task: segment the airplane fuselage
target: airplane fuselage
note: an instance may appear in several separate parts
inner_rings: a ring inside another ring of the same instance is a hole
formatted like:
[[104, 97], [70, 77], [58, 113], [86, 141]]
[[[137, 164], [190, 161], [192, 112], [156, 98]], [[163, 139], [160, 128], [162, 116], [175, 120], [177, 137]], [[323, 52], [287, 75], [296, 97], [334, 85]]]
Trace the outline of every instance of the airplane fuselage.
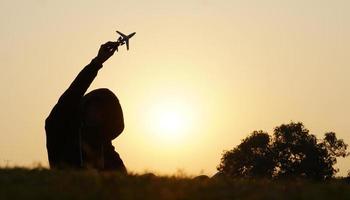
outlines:
[[118, 43], [119, 41], [120, 45], [124, 45], [125, 43], [128, 51], [129, 49], [129, 39], [135, 35], [137, 33], [135, 32], [134, 32], [128, 35], [126, 35], [118, 31], [115, 31], [121, 36], [118, 38]]

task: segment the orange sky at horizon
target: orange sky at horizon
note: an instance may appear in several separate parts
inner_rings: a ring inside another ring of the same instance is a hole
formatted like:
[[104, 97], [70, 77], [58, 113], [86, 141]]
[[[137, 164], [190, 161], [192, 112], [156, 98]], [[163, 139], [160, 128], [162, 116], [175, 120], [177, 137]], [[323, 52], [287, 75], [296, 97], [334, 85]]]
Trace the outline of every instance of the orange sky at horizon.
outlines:
[[[47, 166], [44, 121], [60, 96], [79, 72], [97, 53], [99, 46], [106, 41], [117, 39], [116, 29], [125, 33], [138, 32], [130, 41], [130, 52], [123, 48], [105, 63], [89, 90], [104, 87], [111, 89], [119, 98], [123, 108], [126, 126], [124, 131], [113, 143], [129, 170], [135, 172], [150, 171], [161, 174], [171, 174], [181, 169], [190, 174], [204, 173], [210, 175], [215, 173], [223, 151], [231, 149], [254, 130], [264, 130], [272, 134], [273, 128], [283, 123], [300, 121], [314, 134], [321, 138], [326, 131], [333, 131], [350, 144], [348, 114], [350, 110], [350, 61], [348, 57], [350, 50], [350, 2], [343, 0], [332, 1], [320, 0], [297, 1], [221, 0], [138, 1], [90, 0], [66, 1], [34, 0], [22, 1], [0, 1], [1, 45], [0, 60], [2, 68], [0, 88], [2, 92], [1, 100], [0, 165], [30, 165], [35, 162], [40, 162]], [[345, 175], [350, 168], [350, 159], [339, 159], [340, 175]]]

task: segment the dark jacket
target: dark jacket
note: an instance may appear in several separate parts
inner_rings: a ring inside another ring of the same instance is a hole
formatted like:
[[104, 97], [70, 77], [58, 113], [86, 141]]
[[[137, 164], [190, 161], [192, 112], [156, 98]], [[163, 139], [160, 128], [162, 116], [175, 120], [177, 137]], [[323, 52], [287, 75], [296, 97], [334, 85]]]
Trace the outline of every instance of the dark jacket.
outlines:
[[[84, 161], [82, 149], [81, 132], [81, 122], [80, 111], [81, 101], [88, 88], [96, 76], [98, 71], [103, 65], [95, 64], [93, 61], [85, 67], [78, 75], [67, 90], [63, 94], [58, 101], [45, 121], [46, 139], [46, 143], [48, 154], [49, 163], [51, 168], [82, 168], [84, 165]], [[110, 140], [104, 146], [103, 150], [104, 158], [104, 170], [117, 170], [125, 173], [126, 169], [117, 152], [115, 150]]]

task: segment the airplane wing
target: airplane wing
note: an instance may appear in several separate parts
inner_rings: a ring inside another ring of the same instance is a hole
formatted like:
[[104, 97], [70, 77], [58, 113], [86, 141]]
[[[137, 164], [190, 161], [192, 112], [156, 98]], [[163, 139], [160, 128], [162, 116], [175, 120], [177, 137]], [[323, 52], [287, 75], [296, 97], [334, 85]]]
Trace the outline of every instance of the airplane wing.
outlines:
[[129, 40], [126, 40], [126, 45], [128, 51], [129, 49]]
[[124, 34], [118, 31], [115, 31], [122, 36], [124, 38], [128, 37]]

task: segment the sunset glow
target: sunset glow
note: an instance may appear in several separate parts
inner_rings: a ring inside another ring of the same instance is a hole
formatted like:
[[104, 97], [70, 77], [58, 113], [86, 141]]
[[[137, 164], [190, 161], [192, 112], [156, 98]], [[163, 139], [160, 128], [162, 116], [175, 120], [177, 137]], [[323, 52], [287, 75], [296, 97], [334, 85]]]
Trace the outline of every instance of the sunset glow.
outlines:
[[148, 119], [149, 123], [149, 128], [151, 132], [154, 132], [160, 143], [166, 141], [168, 142], [173, 141], [175, 142], [179, 140], [185, 138], [186, 134], [190, 134], [189, 132], [193, 125], [191, 119], [193, 110], [185, 104], [178, 103], [172, 102], [164, 102], [156, 104], [150, 108], [149, 113]]
[[[116, 30], [126, 33], [138, 32], [131, 40], [129, 51], [123, 46], [104, 64], [88, 91], [100, 88], [107, 88], [114, 92], [120, 101], [124, 114], [125, 130], [112, 142], [130, 172], [142, 172], [146, 169], [170, 175], [180, 168], [191, 174], [197, 174], [203, 169], [207, 175], [214, 175], [223, 151], [231, 149], [254, 130], [263, 130], [272, 133], [274, 127], [292, 121], [301, 121], [314, 134], [320, 137], [327, 131], [335, 131], [346, 143], [350, 143], [349, 115], [350, 111], [350, 55], [350, 1], [342, 0], [337, 1], [315, 0], [304, 1], [250, 0], [219, 0], [137, 1], [133, 0], [123, 1], [86, 1], [12, 0], [1, 2], [0, 60], [2, 68], [0, 88], [2, 92], [0, 120], [0, 164], [7, 164], [28, 166], [37, 161], [48, 167], [44, 122], [59, 98], [76, 76], [96, 55], [101, 44], [119, 39]], [[338, 160], [337, 166], [343, 176], [350, 168], [350, 158]]]
[[186, 125], [183, 118], [183, 115], [180, 113], [176, 111], [164, 111], [163, 113], [159, 113], [159, 116], [157, 117], [159, 132], [161, 132], [165, 134], [168, 134], [173, 135], [178, 134], [184, 129]]

